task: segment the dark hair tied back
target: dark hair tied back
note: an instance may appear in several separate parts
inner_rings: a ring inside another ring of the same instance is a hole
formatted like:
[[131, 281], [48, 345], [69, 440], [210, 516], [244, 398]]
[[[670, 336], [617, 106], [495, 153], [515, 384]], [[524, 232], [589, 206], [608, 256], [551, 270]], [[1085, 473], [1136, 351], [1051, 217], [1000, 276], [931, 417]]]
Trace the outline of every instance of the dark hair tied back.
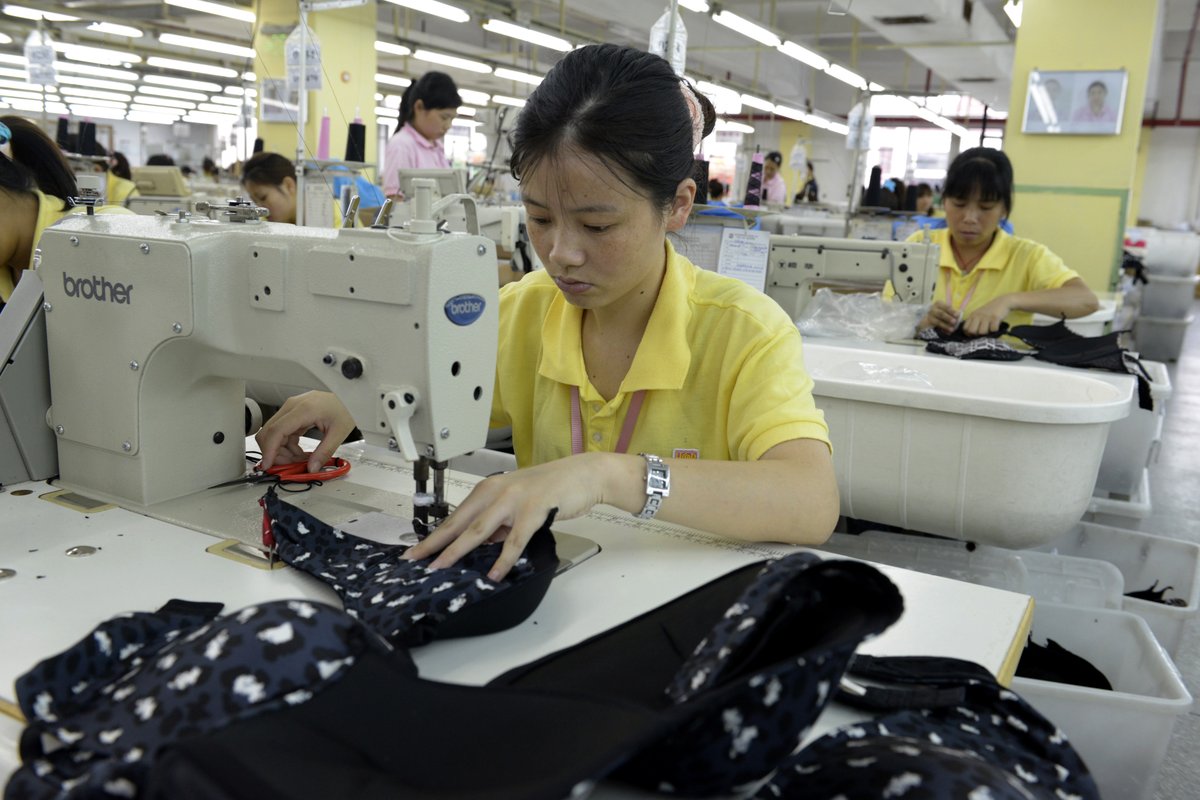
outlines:
[[0, 116], [0, 120], [9, 128], [12, 137], [10, 144], [12, 159], [0, 155], [0, 188], [11, 192], [30, 193], [36, 188], [45, 194], [57, 197], [66, 205], [71, 205], [78, 192], [74, 173], [56, 143], [35, 124], [26, 118], [14, 115]]
[[693, 96], [702, 116], [701, 133], [705, 137], [715, 128], [715, 112], [710, 101], [675, 74], [665, 59], [637, 49], [611, 44], [586, 46], [568, 53], [548, 74], [527, 100], [511, 137], [513, 175], [519, 178], [570, 146], [599, 159], [658, 207], [668, 209], [680, 183], [694, 174], [693, 121], [684, 92]]
[[943, 190], [943, 197], [966, 201], [977, 192], [979, 199], [985, 202], [1002, 201], [1007, 216], [1012, 211], [1013, 171], [1011, 162], [1002, 151], [985, 147], [975, 147], [961, 152], [949, 166]]
[[412, 121], [415, 110], [415, 104], [418, 100], [422, 101], [425, 109], [457, 108], [463, 103], [455, 83], [449, 75], [435, 70], [424, 74], [406, 88], [403, 94], [399, 111], [399, 119], [395, 132], [399, 131], [404, 124]]

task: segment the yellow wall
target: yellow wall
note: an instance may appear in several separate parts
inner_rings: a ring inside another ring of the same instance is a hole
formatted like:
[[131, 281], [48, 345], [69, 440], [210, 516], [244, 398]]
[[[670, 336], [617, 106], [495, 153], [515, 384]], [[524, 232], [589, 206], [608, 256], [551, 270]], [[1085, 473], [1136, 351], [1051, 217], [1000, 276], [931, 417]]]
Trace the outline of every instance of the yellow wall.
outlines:
[[[317, 12], [309, 15], [309, 26], [319, 41], [322, 50], [323, 84], [321, 90], [309, 92], [308, 122], [305, 128], [306, 155], [310, 158], [316, 158], [321, 115], [327, 110], [331, 120], [330, 157], [338, 160], [344, 156], [348, 124], [354, 120], [356, 108], [367, 127], [366, 144], [366, 163], [377, 161], [374, 108], [376, 55], [373, 44], [375, 40], [375, 1], [371, 0], [362, 7]], [[255, 69], [259, 78], [285, 78], [284, 46], [288, 33], [299, 22], [298, 5], [295, 0], [261, 0], [259, 13], [260, 29], [254, 44], [257, 54]], [[296, 157], [298, 132], [292, 123], [263, 123], [260, 119], [259, 132], [266, 150], [280, 153], [292, 159]]]
[[[1079, 273], [1094, 290], [1103, 291], [1115, 286], [1124, 230], [1131, 207], [1131, 190], [1135, 183], [1144, 99], [1158, 6], [1157, 0], [1023, 0], [1023, 21], [1016, 40], [1009, 118], [1006, 127], [1005, 150], [1013, 162], [1017, 182], [1012, 220], [1018, 235], [1045, 243]], [[1030, 70], [1123, 70], [1129, 73], [1121, 130], [1119, 135], [1040, 135], [1020, 133]]]

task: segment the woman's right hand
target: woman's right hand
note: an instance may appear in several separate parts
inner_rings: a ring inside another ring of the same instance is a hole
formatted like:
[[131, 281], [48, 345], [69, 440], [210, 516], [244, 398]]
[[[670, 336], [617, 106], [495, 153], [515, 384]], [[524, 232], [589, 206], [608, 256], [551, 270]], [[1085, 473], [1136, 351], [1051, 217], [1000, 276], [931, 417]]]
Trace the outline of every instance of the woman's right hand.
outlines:
[[935, 300], [931, 305], [927, 313], [918, 326], [918, 331], [933, 327], [947, 334], [952, 333], [957, 327], [959, 323], [959, 316], [951, 306], [944, 302]]
[[[308, 472], [318, 472], [355, 427], [355, 422], [341, 401], [333, 393], [314, 391], [288, 398], [279, 411], [266, 422], [255, 437], [262, 454], [262, 469], [268, 469], [276, 463], [292, 463], [308, 458]], [[299, 444], [299, 439], [314, 426], [322, 433], [320, 445], [309, 455]]]

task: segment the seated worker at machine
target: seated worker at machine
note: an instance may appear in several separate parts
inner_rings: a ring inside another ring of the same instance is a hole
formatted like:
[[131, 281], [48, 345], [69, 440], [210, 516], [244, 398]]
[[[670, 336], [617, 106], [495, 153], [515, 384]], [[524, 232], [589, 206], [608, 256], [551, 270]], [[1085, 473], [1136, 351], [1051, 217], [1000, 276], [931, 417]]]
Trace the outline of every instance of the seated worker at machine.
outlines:
[[[280, 154], [268, 152], [258, 152], [243, 164], [241, 182], [252, 200], [258, 205], [267, 208], [269, 212], [268, 221], [295, 224], [297, 219], [298, 188], [294, 163]], [[334, 201], [329, 227], [339, 228], [342, 224], [342, 216], [339, 205]], [[309, 224], [320, 225], [311, 220]]]
[[448, 74], [432, 71], [425, 74], [405, 89], [399, 110], [399, 122], [385, 149], [382, 186], [385, 196], [397, 200], [403, 200], [398, 174], [400, 169], [448, 169], [451, 165], [445, 154], [443, 141], [462, 102], [455, 83]]
[[105, 174], [106, 178], [105, 201], [107, 205], [124, 206], [129, 198], [139, 196], [140, 192], [132, 179], [131, 168], [127, 158], [120, 152], [107, 153], [97, 144], [97, 152], [107, 158], [106, 162], [97, 165], [97, 171]]
[[[935, 327], [944, 332], [953, 332], [960, 323], [968, 336], [995, 332], [1004, 320], [1011, 326], [1031, 324], [1033, 312], [1053, 317], [1078, 318], [1097, 311], [1099, 300], [1076, 272], [1066, 267], [1060, 258], [1043, 245], [1005, 233], [1000, 226], [1012, 208], [1013, 167], [1007, 156], [999, 150], [977, 146], [958, 154], [948, 170], [943, 191], [943, 203], [948, 227], [928, 232], [933, 242], [941, 245], [940, 264], [941, 279], [929, 312], [919, 325], [920, 329]], [[927, 232], [920, 231], [909, 237], [909, 241], [921, 241]]]
[[708, 185], [708, 205], [729, 205], [724, 198], [726, 193], [726, 185], [719, 180], [715, 178], [709, 180]]
[[[413, 559], [441, 553], [432, 566], [446, 567], [489, 538], [506, 542], [489, 576], [502, 578], [553, 508], [559, 520], [580, 516], [601, 503], [738, 539], [819, 544], [831, 534], [840, 506], [824, 418], [814, 403], [797, 330], [776, 302], [737, 280], [699, 269], [674, 250], [665, 235], [684, 226], [694, 202], [693, 153], [716, 119], [710, 103], [681, 80], [662, 57], [606, 43], [568, 52], [531, 95], [514, 130], [512, 167], [519, 178], [533, 243], [546, 268], [501, 289], [497, 374], [491, 425], [511, 426], [519, 470], [484, 479], [438, 530], [408, 552]], [[335, 395], [314, 392], [291, 398], [258, 434], [265, 466], [305, 458], [297, 438], [315, 425], [325, 436], [309, 462], [323, 463], [355, 425]]]
[[[32, 122], [21, 116], [0, 116], [0, 306], [7, 302], [23, 272], [31, 267], [33, 253], [44, 229], [70, 213], [83, 213], [84, 208], [73, 208], [79, 192], [75, 176], [56, 143]], [[118, 206], [104, 206], [96, 208], [96, 213], [132, 213]]]
[[787, 206], [789, 198], [786, 183], [780, 171], [782, 164], [782, 154], [778, 151], [772, 151], [766, 154], [763, 164], [764, 168], [762, 182], [762, 198], [764, 203], [773, 206]]
[[938, 217], [942, 216], [941, 212], [934, 206], [934, 190], [929, 184], [921, 182], [911, 189], [915, 192], [915, 202], [914, 209], [918, 215], [930, 217]]

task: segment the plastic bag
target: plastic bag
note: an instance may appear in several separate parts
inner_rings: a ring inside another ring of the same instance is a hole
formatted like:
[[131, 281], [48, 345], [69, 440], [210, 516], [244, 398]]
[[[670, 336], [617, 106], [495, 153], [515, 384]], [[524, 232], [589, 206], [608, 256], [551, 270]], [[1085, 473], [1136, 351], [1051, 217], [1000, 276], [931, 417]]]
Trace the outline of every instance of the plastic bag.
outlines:
[[825, 287], [817, 290], [796, 323], [801, 335], [817, 337], [851, 337], [859, 339], [877, 341], [913, 338], [917, 326], [928, 310], [928, 306], [892, 301], [885, 301], [880, 293], [837, 293]]

